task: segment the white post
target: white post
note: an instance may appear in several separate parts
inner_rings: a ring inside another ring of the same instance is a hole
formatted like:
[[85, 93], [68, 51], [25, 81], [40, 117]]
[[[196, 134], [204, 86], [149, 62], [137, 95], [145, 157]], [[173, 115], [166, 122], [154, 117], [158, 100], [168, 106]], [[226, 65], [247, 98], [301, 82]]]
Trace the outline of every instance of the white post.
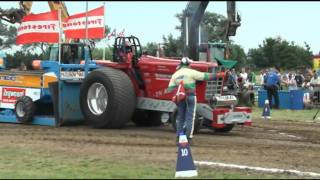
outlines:
[[[106, 38], [105, 39], [106, 35], [105, 33], [103, 48], [103, 60], [105, 60], [105, 48], [107, 47], [104, 46], [106, 43], [105, 44]], [[104, 29], [103, 27], [104, 30], [104, 34], [105, 32], [105, 14], [104, 12], [103, 20], [104, 24], [103, 25]], [[105, 2], [103, 2], [103, 5], [105, 11]]]
[[160, 43], [158, 43], [158, 46], [156, 54], [159, 59], [160, 56]]
[[[105, 48], [106, 48], [103, 44], [103, 60], [105, 60]], [[106, 44], [105, 42], [104, 44]]]
[[86, 31], [85, 38], [86, 36], [86, 41], [88, 44], [88, 1], [86, 1], [86, 24], [85, 29], [86, 27]]
[[61, 7], [58, 8], [58, 13], [59, 27], [59, 35], [58, 50], [58, 59], [60, 65], [61, 62], [61, 37], [62, 33], [61, 30], [62, 32], [61, 23]]
[[200, 47], [201, 41], [201, 24], [199, 24], [199, 34], [198, 32], [199, 36], [199, 42], [198, 43]]

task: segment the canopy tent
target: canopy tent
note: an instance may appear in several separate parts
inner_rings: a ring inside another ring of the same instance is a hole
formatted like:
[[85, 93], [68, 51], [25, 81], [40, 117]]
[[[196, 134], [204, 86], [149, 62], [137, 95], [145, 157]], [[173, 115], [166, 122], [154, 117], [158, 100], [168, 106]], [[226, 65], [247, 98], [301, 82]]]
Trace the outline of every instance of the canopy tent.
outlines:
[[223, 67], [227, 68], [231, 69], [230, 68], [234, 67], [237, 62], [236, 60], [228, 60], [215, 57], [216, 61], [217, 59], [218, 64], [223, 66]]

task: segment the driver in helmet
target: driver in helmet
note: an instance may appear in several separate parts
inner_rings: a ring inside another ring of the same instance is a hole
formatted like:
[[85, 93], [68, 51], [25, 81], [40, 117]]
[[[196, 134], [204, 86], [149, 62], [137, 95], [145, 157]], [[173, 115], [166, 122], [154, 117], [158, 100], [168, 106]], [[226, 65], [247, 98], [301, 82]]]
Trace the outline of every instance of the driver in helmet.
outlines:
[[132, 68], [133, 52], [133, 50], [131, 42], [127, 41], [125, 41], [124, 46], [124, 53], [122, 50], [120, 56], [124, 63], [128, 63], [129, 64], [129, 68]]

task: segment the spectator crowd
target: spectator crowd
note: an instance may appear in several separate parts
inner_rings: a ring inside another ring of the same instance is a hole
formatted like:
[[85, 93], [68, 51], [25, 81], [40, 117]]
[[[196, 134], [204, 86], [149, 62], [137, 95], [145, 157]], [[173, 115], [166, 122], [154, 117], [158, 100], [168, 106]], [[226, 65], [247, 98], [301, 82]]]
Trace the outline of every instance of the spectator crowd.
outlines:
[[[269, 102], [271, 107], [275, 108], [279, 108], [279, 103], [278, 90], [286, 90], [290, 91], [295, 90], [304, 90], [304, 96], [303, 100], [306, 107], [312, 103], [320, 104], [320, 72], [315, 71], [310, 68], [288, 71], [284, 71], [281, 73], [279, 69], [275, 68], [270, 68], [262, 69], [259, 75], [256, 75], [252, 69], [248, 68], [242, 68], [238, 74], [234, 68], [227, 71], [227, 86], [229, 91], [235, 91], [240, 89], [244, 89], [249, 90], [254, 88], [252, 87], [260, 87], [261, 91], [263, 89], [267, 91]], [[273, 95], [275, 102], [271, 102]]]

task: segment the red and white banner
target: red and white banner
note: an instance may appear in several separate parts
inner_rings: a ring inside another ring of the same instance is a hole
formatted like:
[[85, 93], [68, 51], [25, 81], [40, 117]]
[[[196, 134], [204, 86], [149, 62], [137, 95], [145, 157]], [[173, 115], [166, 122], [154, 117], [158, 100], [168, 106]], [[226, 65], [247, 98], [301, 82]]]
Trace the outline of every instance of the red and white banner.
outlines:
[[[63, 28], [65, 35], [66, 38], [71, 39], [69, 38], [74, 38], [85, 39], [86, 37], [86, 13], [81, 13], [79, 14], [73, 15], [67, 18], [63, 24]], [[101, 6], [101, 7], [88, 11], [88, 38], [91, 39], [100, 38], [104, 38], [105, 34], [104, 29], [104, 6]]]
[[13, 109], [15, 108], [15, 104], [18, 98], [22, 96], [28, 96], [34, 101], [36, 101], [40, 99], [41, 92], [41, 88], [26, 88], [8, 87], [0, 86], [0, 108], [6, 108]]
[[18, 98], [25, 95], [26, 91], [25, 93], [26, 90], [21, 88], [12, 88], [6, 87], [8, 88], [3, 88], [2, 91], [2, 102], [5, 103], [15, 103]]
[[37, 14], [33, 14], [27, 15], [24, 17], [20, 26], [17, 30], [17, 34], [16, 43], [19, 44], [25, 44], [37, 42], [58, 43], [59, 39], [59, 30], [58, 11], [52, 11], [50, 12], [43, 13]]

